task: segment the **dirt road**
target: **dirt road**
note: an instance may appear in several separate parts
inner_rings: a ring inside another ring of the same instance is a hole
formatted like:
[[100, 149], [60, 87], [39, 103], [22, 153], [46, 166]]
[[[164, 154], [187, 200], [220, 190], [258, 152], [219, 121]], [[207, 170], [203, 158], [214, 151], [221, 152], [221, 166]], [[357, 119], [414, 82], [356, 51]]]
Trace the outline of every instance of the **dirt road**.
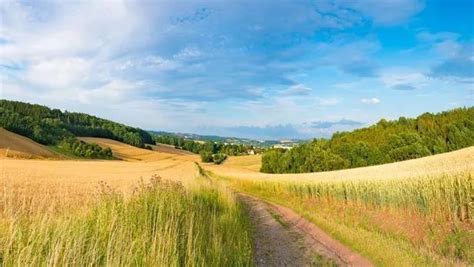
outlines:
[[254, 259], [257, 266], [369, 266], [373, 266], [369, 261], [332, 238], [316, 226], [289, 209], [278, 205], [268, 203], [254, 197], [243, 194], [239, 194], [239, 198], [247, 206], [252, 224], [254, 225]]

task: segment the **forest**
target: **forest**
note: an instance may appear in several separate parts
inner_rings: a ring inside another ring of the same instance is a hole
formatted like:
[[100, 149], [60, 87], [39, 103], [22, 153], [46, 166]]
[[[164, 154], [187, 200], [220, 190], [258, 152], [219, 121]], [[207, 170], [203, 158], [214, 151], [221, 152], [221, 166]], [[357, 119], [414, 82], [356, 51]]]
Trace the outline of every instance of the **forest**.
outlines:
[[72, 152], [78, 156], [94, 158], [108, 158], [112, 155], [107, 151], [101, 151], [98, 147], [88, 146], [74, 139], [77, 136], [83, 136], [109, 138], [129, 144], [138, 147], [145, 147], [145, 143], [153, 143], [153, 139], [149, 133], [143, 130], [82, 113], [63, 111], [56, 109], [51, 109], [45, 106], [34, 104], [25, 103], [17, 101], [0, 100], [0, 126], [15, 133], [25, 136], [45, 145], [54, 145], [59, 147], [70, 148], [76, 144]]
[[460, 149], [474, 145], [474, 107], [460, 108], [435, 114], [425, 113], [414, 119], [401, 117], [397, 120], [390, 121], [383, 119], [374, 125], [349, 132], [337, 132], [329, 139], [315, 139], [311, 142], [294, 147], [290, 150], [272, 149], [267, 151], [263, 154], [261, 171], [268, 173], [294, 173], [327, 171], [374, 165], [412, 159]]
[[0, 100], [0, 126], [11, 131], [28, 137], [38, 142], [46, 145], [50, 144], [54, 144], [60, 141], [65, 137], [76, 136], [83, 136], [109, 138], [142, 148], [147, 143], [153, 143], [153, 139], [149, 133], [143, 130], [82, 113], [63, 111], [56, 109], [51, 109], [45, 106], [20, 102], [16, 101]]

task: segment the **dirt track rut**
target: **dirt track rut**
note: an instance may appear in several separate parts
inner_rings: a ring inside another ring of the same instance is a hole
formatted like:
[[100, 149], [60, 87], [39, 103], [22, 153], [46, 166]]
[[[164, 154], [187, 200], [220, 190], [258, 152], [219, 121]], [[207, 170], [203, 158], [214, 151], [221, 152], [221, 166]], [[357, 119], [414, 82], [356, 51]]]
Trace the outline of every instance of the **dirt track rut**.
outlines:
[[369, 261], [360, 255], [352, 251], [336, 240], [332, 238], [312, 223], [297, 214], [290, 209], [279, 205], [271, 204], [249, 195], [239, 194], [239, 199], [247, 206], [251, 221], [254, 226], [254, 261], [257, 266], [335, 266], [373, 266]]

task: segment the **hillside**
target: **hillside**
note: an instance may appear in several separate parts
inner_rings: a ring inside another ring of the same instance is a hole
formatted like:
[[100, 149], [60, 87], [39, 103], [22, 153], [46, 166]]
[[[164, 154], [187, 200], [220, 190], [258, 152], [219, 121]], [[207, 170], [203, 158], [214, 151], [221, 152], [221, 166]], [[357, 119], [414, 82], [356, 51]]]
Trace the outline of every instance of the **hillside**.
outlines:
[[170, 145], [157, 143], [156, 145], [149, 145], [152, 149], [154, 151], [165, 153], [180, 155], [197, 155], [193, 153], [185, 150], [177, 149], [174, 146]]
[[[206, 169], [218, 175], [228, 177], [247, 180], [272, 181], [314, 182], [321, 181], [368, 180], [403, 179], [405, 178], [436, 175], [462, 173], [469, 173], [474, 174], [474, 146], [456, 151], [421, 158], [398, 162], [372, 166], [341, 170], [312, 173], [284, 174], [274, 174], [260, 173], [255, 170], [250, 170], [238, 164], [224, 164], [219, 166], [209, 165], [204, 165]], [[256, 164], [258, 160], [258, 156], [247, 157], [247, 164]]]
[[78, 136], [87, 136], [108, 138], [123, 142], [138, 147], [144, 147], [145, 143], [153, 143], [153, 139], [149, 133], [140, 129], [124, 125], [119, 123], [82, 113], [63, 111], [56, 109], [51, 109], [45, 106], [16, 101], [0, 100], [0, 126], [8, 130], [30, 138], [42, 144], [46, 145], [59, 143], [63, 138]]
[[330, 140], [316, 139], [309, 143], [298, 146], [288, 151], [275, 149], [266, 152], [262, 158], [262, 172], [273, 173], [299, 173], [327, 171], [375, 165], [400, 161], [423, 157], [456, 150], [474, 145], [474, 107], [460, 108], [434, 114], [430, 113], [425, 113], [414, 119], [401, 117], [397, 120], [389, 121], [383, 119], [373, 126], [348, 132], [335, 133]]
[[20, 135], [13, 133], [2, 128], [0, 128], [0, 157], [19, 158], [58, 158], [59, 155], [53, 152], [45, 146], [41, 145], [30, 139]]
[[161, 146], [151, 146], [158, 151], [139, 148], [117, 141], [109, 139], [104, 138], [84, 137], [77, 138], [88, 143], [93, 143], [98, 145], [104, 148], [110, 148], [114, 156], [119, 159], [127, 161], [140, 161], [151, 162], [158, 161], [166, 159], [174, 158], [181, 155], [182, 156], [187, 155], [188, 157], [195, 158], [197, 161], [199, 156], [192, 153], [186, 154], [186, 151], [182, 152], [180, 150], [168, 148], [165, 152]]

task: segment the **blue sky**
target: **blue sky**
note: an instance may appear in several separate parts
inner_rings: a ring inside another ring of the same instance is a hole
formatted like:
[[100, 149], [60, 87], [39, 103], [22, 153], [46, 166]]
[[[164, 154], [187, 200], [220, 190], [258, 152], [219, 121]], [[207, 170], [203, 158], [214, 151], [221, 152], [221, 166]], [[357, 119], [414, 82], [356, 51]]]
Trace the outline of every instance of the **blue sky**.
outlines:
[[462, 106], [472, 106], [474, 102], [474, 2], [467, 0], [441, 1], [398, 0], [382, 1], [373, 0], [265, 1], [21, 1], [3, 0], [0, 4], [0, 98], [32, 102], [74, 111], [81, 111], [147, 129], [257, 138], [306, 138], [327, 136], [335, 131], [352, 129], [373, 123], [382, 118], [392, 119], [401, 116], [413, 117], [427, 111], [436, 112]]

